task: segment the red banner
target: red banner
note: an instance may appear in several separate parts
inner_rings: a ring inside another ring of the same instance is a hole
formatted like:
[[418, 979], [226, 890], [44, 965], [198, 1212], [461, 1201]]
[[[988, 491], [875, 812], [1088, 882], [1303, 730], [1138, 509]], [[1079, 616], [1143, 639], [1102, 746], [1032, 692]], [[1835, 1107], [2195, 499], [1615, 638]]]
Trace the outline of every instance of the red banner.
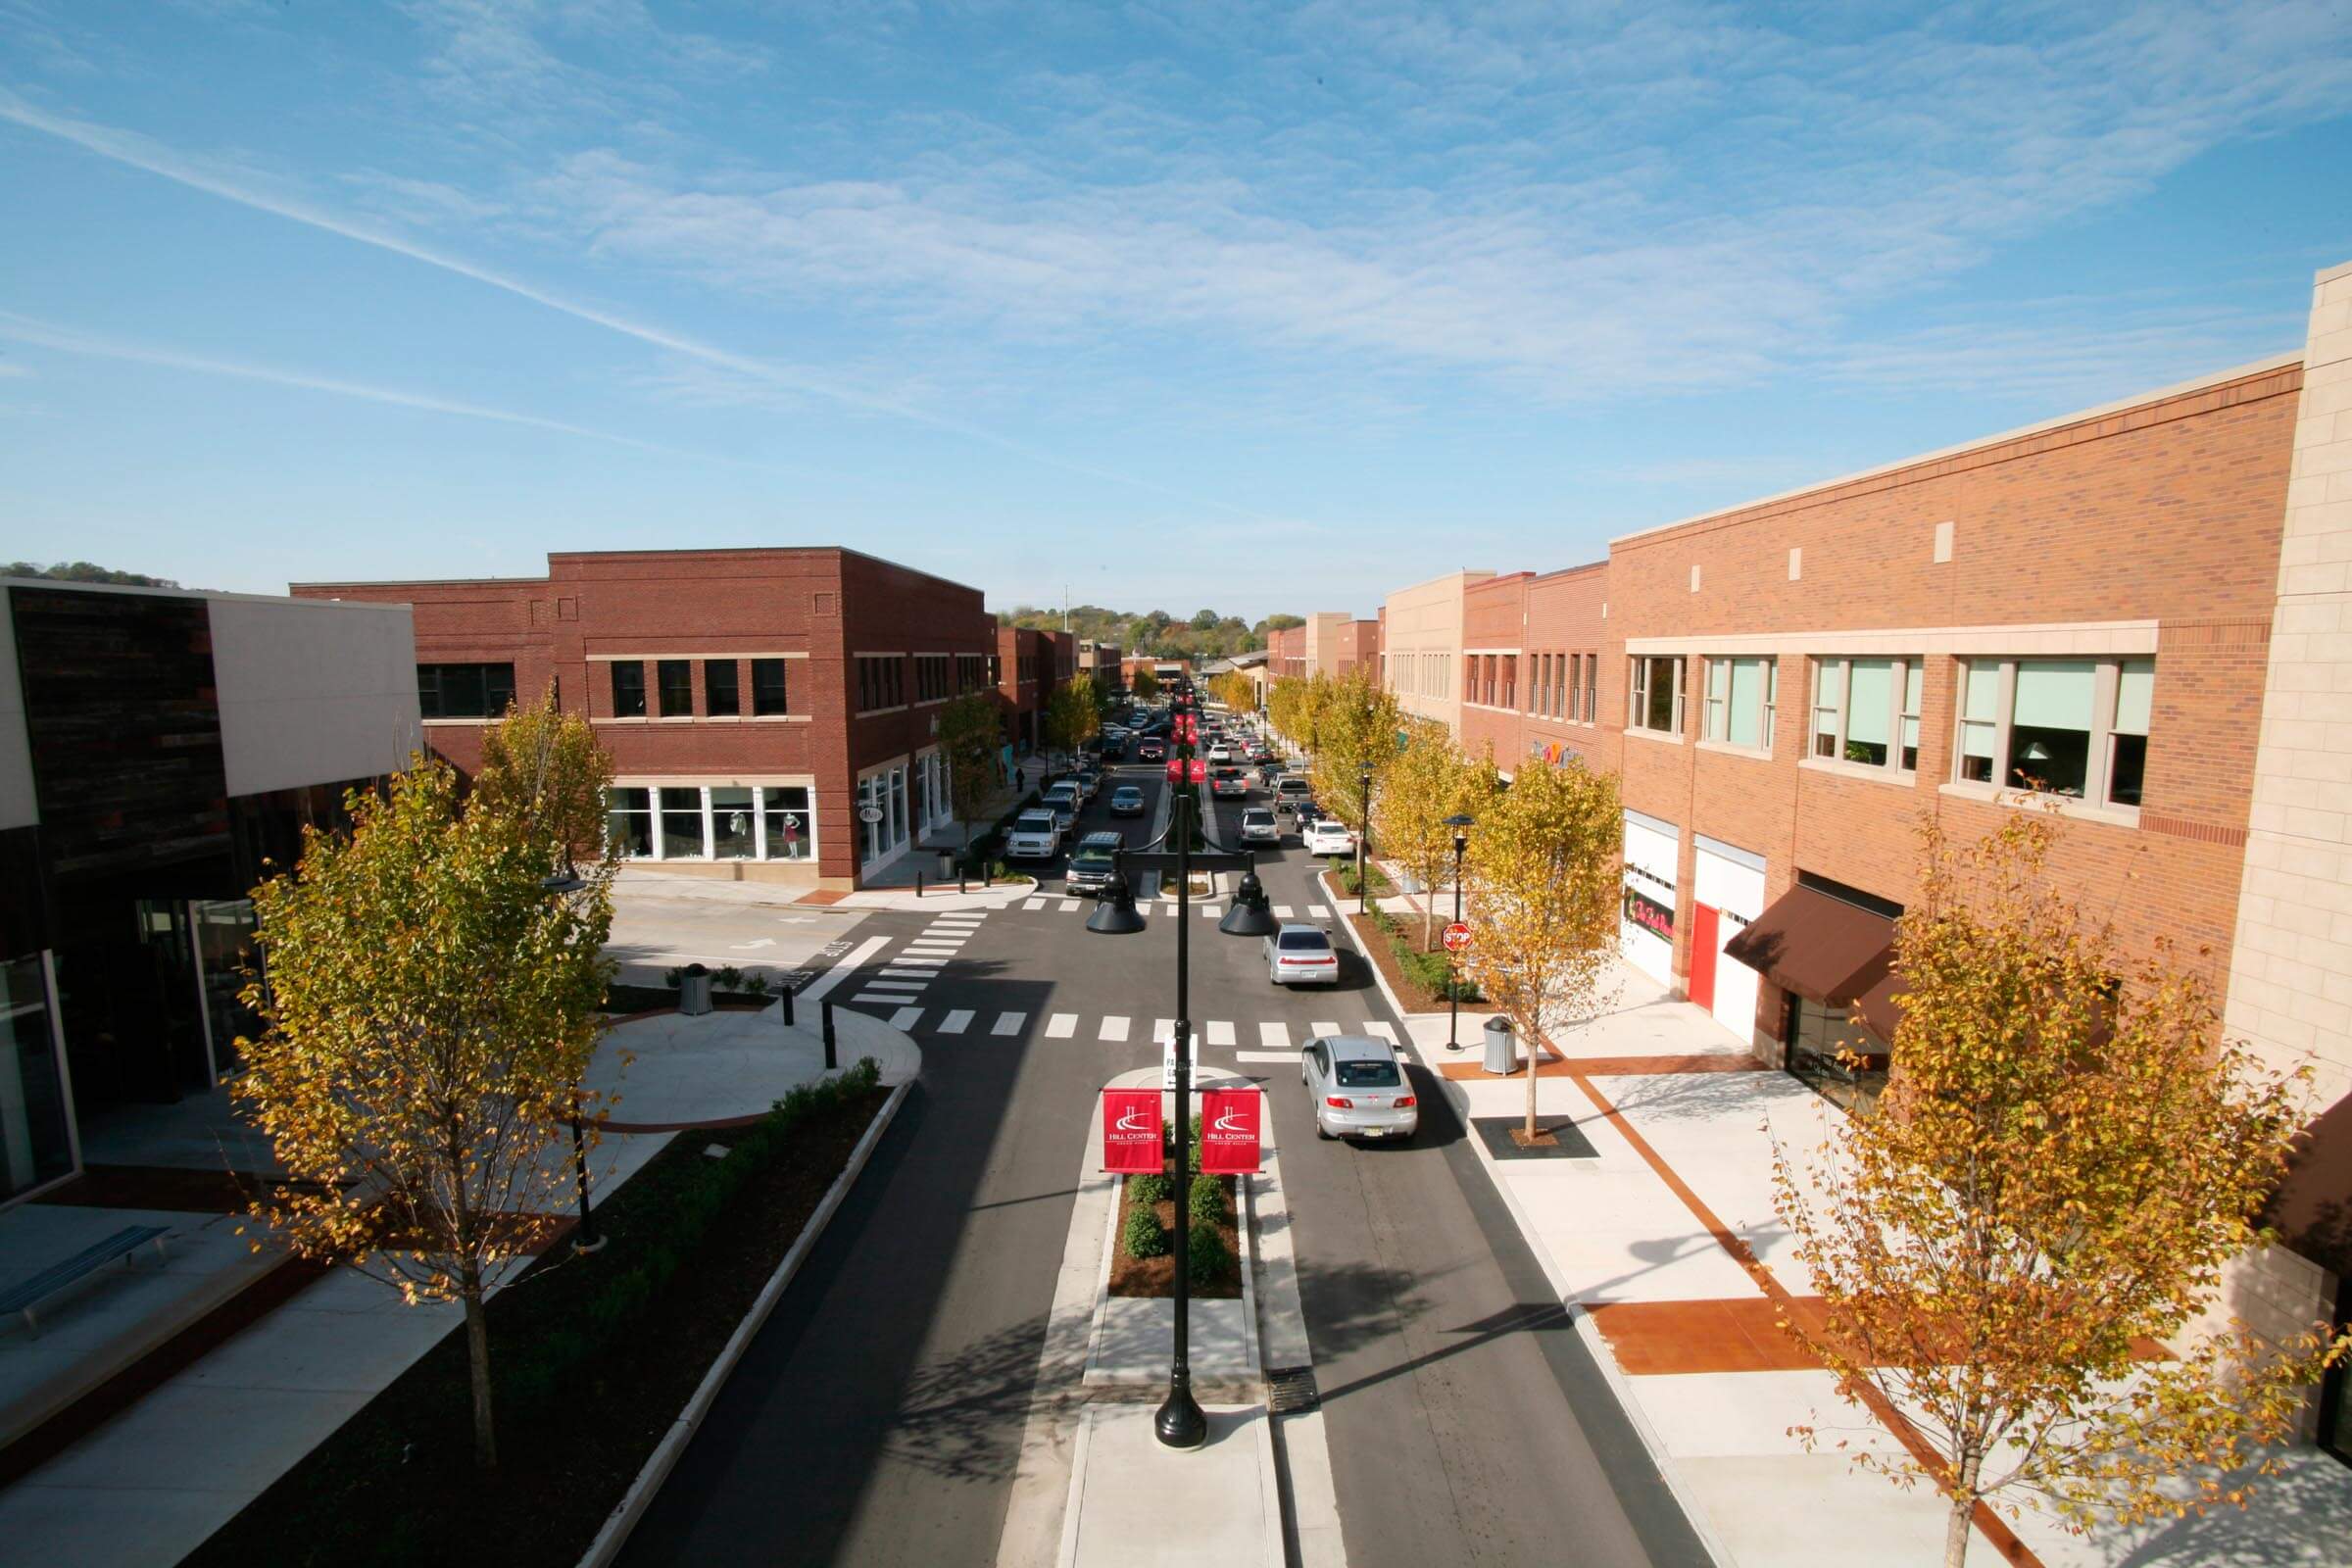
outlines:
[[1162, 1138], [1161, 1095], [1157, 1089], [1112, 1090], [1102, 1090], [1103, 1170], [1109, 1172], [1159, 1173], [1165, 1165]]
[[1260, 1121], [1263, 1096], [1254, 1089], [1242, 1091], [1212, 1090], [1201, 1093], [1202, 1109], [1201, 1167], [1204, 1173], [1221, 1174], [1256, 1173], [1260, 1168]]

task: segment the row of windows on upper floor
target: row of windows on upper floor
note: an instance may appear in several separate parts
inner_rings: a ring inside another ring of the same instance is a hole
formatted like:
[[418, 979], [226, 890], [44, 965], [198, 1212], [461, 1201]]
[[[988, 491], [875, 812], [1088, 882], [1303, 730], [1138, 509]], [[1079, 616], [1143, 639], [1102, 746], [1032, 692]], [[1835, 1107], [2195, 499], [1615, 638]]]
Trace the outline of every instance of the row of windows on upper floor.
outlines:
[[[1466, 704], [1521, 710], [1535, 716], [1587, 725], [1596, 724], [1598, 653], [1539, 652], [1531, 654], [1467, 654], [1462, 699]], [[1521, 660], [1527, 661], [1527, 679], [1523, 690], [1519, 676]]]
[[[776, 658], [654, 661], [650, 687], [646, 660], [617, 660], [607, 662], [608, 713], [615, 718], [782, 716], [792, 712], [788, 659]], [[514, 665], [511, 662], [423, 663], [417, 666], [420, 716], [426, 719], [483, 719], [504, 716], [515, 697]], [[913, 655], [915, 702], [926, 703], [994, 686], [996, 662], [988, 655]], [[862, 656], [855, 660], [858, 712], [904, 705], [906, 660], [900, 656]], [[696, 707], [694, 664], [702, 663], [702, 709]], [[739, 666], [750, 664], [748, 709]]]
[[[2029, 791], [2107, 808], [2135, 810], [2142, 801], [2154, 674], [2153, 659], [2117, 657], [2102, 659], [1967, 659], [1958, 662], [1951, 776], [1955, 781]], [[1813, 657], [1806, 752], [1810, 758], [1912, 778], [1918, 768], [1926, 667], [1923, 658], [1840, 658]], [[1769, 754], [1780, 704], [1779, 660], [1771, 657], [1702, 657], [1701, 739]], [[1687, 733], [1686, 656], [1629, 657], [1627, 730], [1676, 738]]]

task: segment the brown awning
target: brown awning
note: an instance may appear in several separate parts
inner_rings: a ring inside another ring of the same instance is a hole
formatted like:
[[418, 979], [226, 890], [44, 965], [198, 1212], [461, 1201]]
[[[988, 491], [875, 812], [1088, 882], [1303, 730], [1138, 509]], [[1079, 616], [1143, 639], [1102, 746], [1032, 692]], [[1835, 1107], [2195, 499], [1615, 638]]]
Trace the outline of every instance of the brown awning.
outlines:
[[1891, 969], [1893, 926], [1889, 918], [1800, 885], [1784, 894], [1724, 947], [1725, 955], [1751, 967], [1782, 988], [1829, 1006], [1856, 1009], [1880, 1038], [1891, 1041], [1898, 1015], [1892, 1000], [1902, 987]]

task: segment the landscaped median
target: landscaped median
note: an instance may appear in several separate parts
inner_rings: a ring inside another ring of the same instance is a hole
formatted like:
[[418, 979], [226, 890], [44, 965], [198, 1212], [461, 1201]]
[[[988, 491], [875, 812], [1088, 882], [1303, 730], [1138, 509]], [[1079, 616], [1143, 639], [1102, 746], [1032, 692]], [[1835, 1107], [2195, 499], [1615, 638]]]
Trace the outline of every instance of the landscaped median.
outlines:
[[883, 1088], [870, 1058], [838, 1077], [801, 1086], [752, 1125], [681, 1132], [595, 1214], [604, 1249], [584, 1258], [559, 1243], [487, 1303], [501, 1461], [494, 1472], [473, 1465], [465, 1335], [455, 1331], [186, 1559], [191, 1565], [408, 1563], [463, 1543], [464, 1555], [508, 1567], [577, 1564], [593, 1546], [615, 1547], [845, 1191], [906, 1092]]
[[[1446, 989], [1451, 985], [1463, 1005], [1482, 1005], [1485, 998], [1467, 977], [1450, 977], [1450, 960], [1443, 948], [1425, 949], [1420, 939], [1420, 922], [1396, 916], [1375, 905], [1362, 914], [1345, 906], [1356, 896], [1352, 889], [1353, 871], [1351, 864], [1343, 872], [1323, 872], [1320, 887], [1358, 931], [1365, 951], [1407, 1012], [1443, 1011], [1456, 996]], [[1380, 895], [1385, 878], [1371, 881], [1375, 898]]]

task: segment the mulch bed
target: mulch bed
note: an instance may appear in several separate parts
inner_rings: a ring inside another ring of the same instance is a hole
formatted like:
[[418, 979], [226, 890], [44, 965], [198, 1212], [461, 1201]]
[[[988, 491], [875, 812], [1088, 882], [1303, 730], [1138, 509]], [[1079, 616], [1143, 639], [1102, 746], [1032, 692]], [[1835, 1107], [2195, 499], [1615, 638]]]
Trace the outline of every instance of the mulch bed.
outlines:
[[[631, 1331], [626, 1353], [592, 1356], [583, 1371], [547, 1396], [503, 1397], [496, 1409], [501, 1465], [494, 1473], [476, 1471], [472, 1448], [466, 1337], [460, 1326], [184, 1561], [195, 1568], [253, 1568], [254, 1564], [403, 1565], [449, 1555], [514, 1568], [576, 1563], [799, 1235], [888, 1095], [879, 1088], [807, 1119], [768, 1169], [753, 1174], [702, 1247], [687, 1258]], [[664, 1244], [672, 1198], [713, 1144], [732, 1146], [741, 1131], [683, 1132], [595, 1214], [609, 1245], [586, 1259], [559, 1245], [486, 1307], [494, 1377], [547, 1337], [579, 1331], [612, 1276]]]
[[[608, 987], [604, 1010], [609, 1014], [634, 1016], [676, 1009], [680, 993], [674, 988], [616, 984]], [[720, 1010], [759, 1010], [776, 1003], [775, 995], [756, 996], [747, 993], [713, 992], [712, 1001], [714, 1008]]]
[[1358, 934], [1372, 960], [1408, 1012], [1446, 1011], [1449, 1004], [1445, 997], [1424, 987], [1416, 980], [1404, 974], [1397, 961], [1389, 937], [1368, 915], [1359, 915], [1350, 910], [1346, 915]]
[[[1108, 1295], [1125, 1298], [1168, 1298], [1174, 1295], [1175, 1254], [1146, 1259], [1132, 1258], [1114, 1240]], [[1215, 1227], [1226, 1245], [1227, 1267], [1210, 1283], [1191, 1285], [1190, 1296], [1203, 1299], [1232, 1299], [1241, 1297], [1242, 1243], [1235, 1221], [1238, 1217], [1234, 1179], [1230, 1176], [1217, 1178], [1226, 1195], [1226, 1218]], [[1121, 1178], [1119, 1209], [1114, 1219], [1114, 1235], [1121, 1234], [1127, 1217], [1135, 1205], [1126, 1179]], [[1153, 1205], [1163, 1230], [1174, 1227], [1174, 1199]]]

